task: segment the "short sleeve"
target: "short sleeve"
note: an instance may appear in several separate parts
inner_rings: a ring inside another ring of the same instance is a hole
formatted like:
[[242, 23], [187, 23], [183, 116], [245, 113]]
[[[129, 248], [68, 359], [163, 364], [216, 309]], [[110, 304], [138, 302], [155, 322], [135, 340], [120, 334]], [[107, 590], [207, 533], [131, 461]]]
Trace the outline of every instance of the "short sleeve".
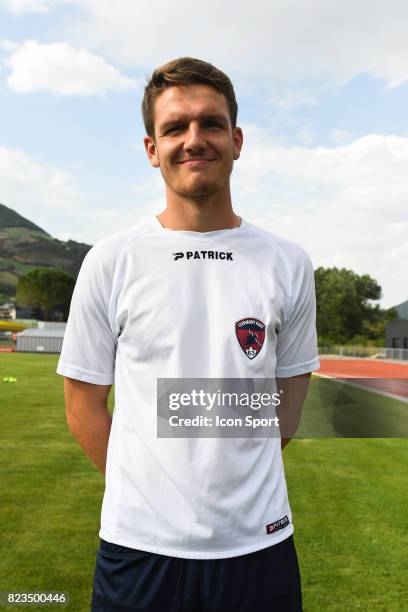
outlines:
[[105, 385], [114, 384], [114, 371], [117, 339], [110, 323], [109, 310], [109, 304], [111, 281], [109, 270], [104, 264], [102, 253], [94, 246], [87, 254], [81, 267], [72, 297], [67, 325], [65, 331], [62, 349], [57, 368], [57, 373], [64, 376], [95, 384]]
[[298, 256], [294, 267], [293, 278], [291, 285], [290, 302], [286, 318], [277, 334], [276, 363], [276, 376], [284, 378], [303, 374], [318, 369], [320, 365], [318, 359], [316, 325], [316, 305], [314, 275], [312, 263], [309, 257], [301, 250], [301, 257]]

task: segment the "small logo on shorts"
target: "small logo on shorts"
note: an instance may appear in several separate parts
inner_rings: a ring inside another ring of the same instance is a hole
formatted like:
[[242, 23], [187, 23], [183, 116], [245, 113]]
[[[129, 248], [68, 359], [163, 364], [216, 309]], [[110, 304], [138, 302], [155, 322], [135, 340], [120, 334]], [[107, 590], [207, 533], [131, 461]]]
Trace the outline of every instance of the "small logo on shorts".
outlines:
[[235, 329], [238, 341], [243, 351], [247, 356], [251, 360], [258, 355], [264, 343], [265, 335], [265, 324], [257, 318], [246, 318], [236, 322]]
[[267, 525], [266, 526], [266, 530], [267, 534], [271, 534], [275, 532], [285, 528], [289, 523], [289, 520], [287, 515], [284, 516], [284, 517], [274, 522]]

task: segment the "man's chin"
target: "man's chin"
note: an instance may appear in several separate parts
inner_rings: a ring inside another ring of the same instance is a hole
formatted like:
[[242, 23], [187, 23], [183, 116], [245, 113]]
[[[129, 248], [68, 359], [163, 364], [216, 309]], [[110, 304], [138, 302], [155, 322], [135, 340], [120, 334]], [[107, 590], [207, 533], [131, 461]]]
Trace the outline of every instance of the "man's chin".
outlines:
[[221, 188], [219, 185], [211, 184], [199, 184], [188, 186], [183, 186], [176, 190], [178, 194], [184, 197], [194, 198], [207, 197], [214, 195], [219, 192]]

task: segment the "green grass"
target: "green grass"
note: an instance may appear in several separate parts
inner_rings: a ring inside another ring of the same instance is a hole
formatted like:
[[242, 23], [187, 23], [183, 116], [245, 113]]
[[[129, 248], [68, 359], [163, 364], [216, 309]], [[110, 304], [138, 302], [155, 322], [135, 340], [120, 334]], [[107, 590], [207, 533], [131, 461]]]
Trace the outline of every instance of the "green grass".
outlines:
[[405, 439], [322, 439], [318, 440], [293, 440], [284, 452], [286, 473], [295, 529], [295, 536], [301, 568], [306, 611], [345, 611], [358, 610], [405, 611], [408, 598], [407, 571], [408, 527], [408, 511], [406, 502], [408, 446]]
[[[54, 373], [58, 356], [50, 355], [3, 353], [0, 357], [0, 428], [1, 433], [0, 472], [1, 501], [0, 510], [1, 547], [0, 564], [0, 590], [33, 591], [68, 591], [71, 599], [68, 609], [78, 612], [89, 611], [95, 556], [98, 544], [99, 517], [104, 485], [103, 478], [85, 456], [68, 431], [65, 420], [62, 379]], [[406, 552], [408, 548], [408, 507], [406, 498], [407, 484], [408, 445], [406, 439], [322, 439], [293, 440], [284, 451], [285, 468], [295, 525], [295, 536], [302, 573], [305, 612], [322, 612], [359, 610], [392, 612], [405, 610], [408, 599]], [[15, 376], [19, 381], [15, 384], [2, 382], [4, 376]]]
[[51, 239], [53, 238], [41, 231], [29, 228], [23, 227], [14, 227], [10, 228], [6, 228], [4, 231], [7, 233], [9, 237], [14, 238], [27, 237], [31, 237], [43, 239]]
[[18, 282], [18, 277], [10, 272], [6, 271], [2, 271], [1, 273], [0, 271], [0, 283], [3, 285], [16, 286]]
[[[103, 478], [84, 455], [66, 427], [63, 396], [63, 378], [55, 374], [57, 357], [53, 355], [12, 354], [0, 354], [0, 426], [1, 436], [0, 469], [1, 497], [0, 526], [2, 543], [0, 561], [0, 590], [49, 591], [63, 590], [70, 593], [71, 600], [70, 609], [80, 611], [89, 609], [94, 558], [98, 540], [99, 516], [104, 484]], [[4, 376], [15, 376], [19, 381], [14, 384], [1, 382]]]
[[4, 258], [0, 257], [0, 271], [3, 270], [15, 273], [20, 276], [29, 272], [37, 267], [36, 265], [25, 264], [10, 258]]
[[310, 386], [306, 402], [303, 409], [302, 422], [295, 437], [309, 438], [326, 437], [359, 438], [408, 438], [408, 403], [394, 398], [387, 397], [363, 388], [358, 388], [349, 384], [335, 379], [313, 377]]

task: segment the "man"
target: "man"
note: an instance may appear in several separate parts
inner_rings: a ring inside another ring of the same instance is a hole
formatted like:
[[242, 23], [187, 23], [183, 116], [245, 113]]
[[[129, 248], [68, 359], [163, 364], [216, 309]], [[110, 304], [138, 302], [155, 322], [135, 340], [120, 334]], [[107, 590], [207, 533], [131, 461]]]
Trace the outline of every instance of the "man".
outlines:
[[258, 342], [258, 337], [255, 331], [253, 330], [249, 330], [247, 337], [246, 344], [246, 346], [248, 346], [252, 344], [258, 344], [259, 346], [263, 346]]
[[[234, 161], [239, 158], [244, 136], [236, 124], [237, 106], [230, 78], [212, 65], [194, 58], [181, 58], [155, 70], [145, 89], [142, 110], [147, 134], [143, 142], [152, 167], [159, 168], [164, 179], [167, 207], [161, 214], [96, 244], [85, 257], [74, 292], [58, 372], [65, 376], [67, 419], [72, 433], [101, 472], [107, 474], [92, 600], [92, 610], [206, 611], [229, 610], [248, 612], [301, 610], [300, 581], [281, 453], [291, 434], [278, 437], [158, 437], [157, 432], [158, 379], [278, 379], [280, 391], [288, 389], [288, 381], [303, 380], [302, 403], [310, 374], [317, 366], [313, 270], [309, 258], [299, 246], [256, 227], [233, 212], [229, 181]], [[246, 329], [255, 328], [263, 347], [245, 352]], [[115, 407], [112, 421], [106, 406], [111, 384], [115, 382]]]

